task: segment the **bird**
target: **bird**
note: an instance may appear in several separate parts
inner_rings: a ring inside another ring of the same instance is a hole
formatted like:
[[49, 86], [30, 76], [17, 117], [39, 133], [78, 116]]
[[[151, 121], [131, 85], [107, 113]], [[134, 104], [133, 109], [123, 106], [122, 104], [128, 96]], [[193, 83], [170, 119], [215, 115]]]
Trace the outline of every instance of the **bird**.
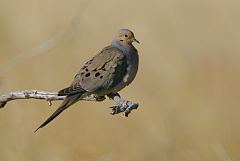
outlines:
[[49, 123], [61, 113], [70, 106], [77, 102], [82, 98], [93, 94], [100, 97], [112, 94], [117, 94], [121, 90], [130, 84], [134, 79], [137, 73], [139, 64], [139, 57], [137, 49], [133, 46], [133, 42], [140, 43], [135, 37], [133, 32], [128, 29], [119, 29], [116, 34], [110, 45], [105, 47], [96, 55], [91, 59], [87, 61], [75, 76], [73, 81], [70, 86], [59, 91], [57, 96], [66, 96], [61, 104], [54, 113], [43, 122], [35, 131], [35, 132]]

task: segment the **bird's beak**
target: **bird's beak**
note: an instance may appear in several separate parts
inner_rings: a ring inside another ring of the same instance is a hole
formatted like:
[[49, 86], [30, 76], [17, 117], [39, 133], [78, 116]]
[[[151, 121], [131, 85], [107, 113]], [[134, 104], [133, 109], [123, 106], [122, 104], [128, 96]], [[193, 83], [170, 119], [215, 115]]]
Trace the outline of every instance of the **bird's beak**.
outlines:
[[140, 45], [140, 42], [136, 39], [134, 37], [132, 41], [135, 42], [139, 43]]

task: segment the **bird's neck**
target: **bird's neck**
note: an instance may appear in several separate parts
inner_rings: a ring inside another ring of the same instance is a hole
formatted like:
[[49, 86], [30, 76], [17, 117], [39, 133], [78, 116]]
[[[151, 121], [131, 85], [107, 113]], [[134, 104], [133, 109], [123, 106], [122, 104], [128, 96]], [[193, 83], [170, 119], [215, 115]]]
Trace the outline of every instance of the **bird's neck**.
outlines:
[[113, 40], [111, 44], [112, 45], [115, 47], [116, 47], [122, 51], [124, 52], [122, 53], [130, 53], [131, 50], [136, 48], [131, 44], [123, 44], [119, 41], [117, 40]]

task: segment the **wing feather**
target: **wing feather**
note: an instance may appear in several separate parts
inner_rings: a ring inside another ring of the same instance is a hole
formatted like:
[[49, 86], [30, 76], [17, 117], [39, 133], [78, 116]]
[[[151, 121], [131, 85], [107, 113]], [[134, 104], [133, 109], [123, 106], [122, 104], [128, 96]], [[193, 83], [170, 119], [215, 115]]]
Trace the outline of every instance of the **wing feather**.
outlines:
[[127, 65], [126, 57], [121, 50], [113, 46], [109, 46], [105, 48], [100, 52], [100, 53], [95, 56], [89, 61], [85, 63], [85, 64], [76, 75], [72, 84], [68, 87], [60, 91], [59, 90], [59, 95], [66, 95], [74, 92], [74, 93], [82, 90], [83, 89], [89, 92], [96, 93], [107, 91], [109, 90], [119, 82], [120, 79], [121, 81], [126, 74], [127, 70]]

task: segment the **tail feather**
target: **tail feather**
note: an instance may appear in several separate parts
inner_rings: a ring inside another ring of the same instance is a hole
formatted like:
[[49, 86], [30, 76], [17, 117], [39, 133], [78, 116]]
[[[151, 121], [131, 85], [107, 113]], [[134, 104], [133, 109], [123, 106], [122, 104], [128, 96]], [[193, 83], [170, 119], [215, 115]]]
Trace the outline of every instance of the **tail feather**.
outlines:
[[68, 95], [64, 100], [58, 109], [44, 122], [35, 130], [35, 132], [41, 128], [45, 126], [49, 123], [61, 113], [66, 109], [73, 104], [77, 102], [84, 93], [85, 92], [80, 92], [82, 93], [72, 94]]

